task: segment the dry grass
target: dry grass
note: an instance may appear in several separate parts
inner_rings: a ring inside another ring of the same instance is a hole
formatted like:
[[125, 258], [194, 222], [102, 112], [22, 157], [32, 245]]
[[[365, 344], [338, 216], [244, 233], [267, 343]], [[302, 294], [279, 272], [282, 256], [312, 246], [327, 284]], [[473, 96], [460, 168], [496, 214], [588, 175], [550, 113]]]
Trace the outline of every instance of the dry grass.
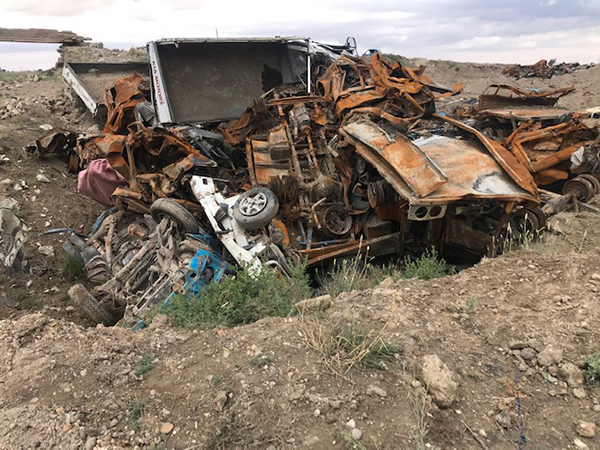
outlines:
[[428, 414], [431, 407], [431, 398], [426, 393], [414, 391], [410, 395], [410, 404], [415, 423], [415, 433], [412, 438], [415, 444], [415, 448], [418, 450], [422, 450], [427, 449], [425, 439], [429, 432], [428, 419]]
[[343, 378], [348, 379], [349, 372], [354, 368], [360, 366], [382, 370], [388, 370], [388, 364], [396, 358], [402, 351], [399, 346], [384, 339], [387, 328], [387, 324], [377, 332], [373, 330], [365, 331], [359, 326], [355, 324], [347, 324], [333, 323], [329, 320], [306, 316], [301, 316], [301, 322], [302, 334], [306, 345], [320, 354], [325, 365], [333, 372]]

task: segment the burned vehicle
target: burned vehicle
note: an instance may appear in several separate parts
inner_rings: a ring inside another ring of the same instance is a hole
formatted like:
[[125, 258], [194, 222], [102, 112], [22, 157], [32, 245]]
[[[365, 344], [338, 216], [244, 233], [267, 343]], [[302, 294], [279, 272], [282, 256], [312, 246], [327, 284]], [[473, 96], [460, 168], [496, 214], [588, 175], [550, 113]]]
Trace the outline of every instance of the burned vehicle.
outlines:
[[[335, 260], [363, 254], [371, 258], [399, 257], [435, 247], [444, 257], [460, 262], [500, 253], [508, 230], [515, 234], [532, 232], [545, 225], [533, 176], [511, 152], [473, 127], [436, 113], [436, 99], [458, 93], [463, 86], [444, 87], [425, 77], [423, 70], [388, 62], [378, 53], [360, 59], [352, 46], [333, 47], [297, 38], [255, 40], [164, 40], [148, 44], [152, 85], [148, 95], [144, 78], [136, 74], [117, 81], [107, 88], [108, 119], [102, 135], [79, 137], [76, 152], [84, 169], [79, 177], [94, 180], [82, 186], [104, 186], [105, 196], [119, 208], [106, 216], [87, 242], [72, 242], [72, 248], [85, 264], [88, 278], [97, 284], [91, 294], [78, 286], [71, 297], [95, 311], [110, 311], [112, 319], [130, 313], [140, 321], [154, 304], [169, 298], [172, 292], [198, 291], [205, 282], [217, 281], [233, 265], [261, 271], [266, 265], [288, 274], [292, 265], [304, 262], [310, 267], [327, 269]], [[95, 183], [98, 177], [114, 183]], [[94, 197], [94, 188], [85, 193]]]
[[[480, 97], [477, 111], [469, 111], [475, 126], [487, 136], [499, 142], [512, 153], [519, 162], [531, 173], [545, 200], [553, 200], [545, 208], [546, 214], [555, 213], [575, 201], [586, 202], [600, 192], [598, 151], [600, 147], [600, 134], [595, 126], [588, 125], [586, 121], [597, 116], [597, 110], [577, 111], [556, 106], [557, 100], [575, 90], [573, 86], [551, 91], [525, 90], [505, 85], [491, 85]], [[559, 199], [552, 193], [561, 194], [568, 197]]]

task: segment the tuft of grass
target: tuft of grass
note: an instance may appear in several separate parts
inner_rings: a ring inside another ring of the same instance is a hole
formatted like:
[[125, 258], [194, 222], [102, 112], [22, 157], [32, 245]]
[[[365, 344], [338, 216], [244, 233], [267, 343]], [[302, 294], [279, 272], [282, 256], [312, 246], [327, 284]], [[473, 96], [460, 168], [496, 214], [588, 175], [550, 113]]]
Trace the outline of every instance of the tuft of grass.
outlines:
[[293, 305], [300, 300], [310, 297], [311, 291], [304, 266], [298, 266], [293, 268], [291, 277], [284, 277], [270, 269], [265, 267], [261, 273], [252, 275], [248, 269], [239, 269], [234, 275], [223, 278], [220, 283], [212, 283], [203, 288], [198, 297], [188, 296], [179, 296], [167, 305], [161, 305], [158, 312], [167, 315], [172, 323], [183, 328], [209, 328], [219, 326], [232, 326], [238, 324], [250, 323], [265, 317], [285, 317], [290, 315], [294, 312]]
[[402, 349], [394, 343], [383, 339], [383, 334], [387, 327], [385, 326], [377, 333], [372, 330], [367, 332], [359, 326], [353, 323], [347, 324], [333, 324], [328, 321], [302, 317], [302, 334], [307, 345], [321, 354], [326, 365], [337, 374], [344, 377], [353, 367], [360, 366], [382, 370], [388, 370], [387, 363], [393, 361], [397, 355], [402, 353]]
[[216, 375], [212, 377], [212, 383], [216, 386], [218, 386], [222, 384], [224, 380], [224, 377], [221, 375]]
[[428, 414], [431, 407], [431, 399], [427, 394], [420, 392], [413, 392], [410, 397], [410, 404], [415, 423], [415, 433], [412, 438], [415, 444], [415, 448], [419, 450], [423, 450], [427, 449], [425, 439], [429, 432], [428, 418]]
[[600, 356], [595, 354], [591, 354], [586, 356], [586, 367], [585, 378], [588, 383], [594, 383], [600, 381]]
[[340, 260], [334, 261], [332, 270], [323, 277], [323, 283], [325, 292], [335, 298], [343, 292], [350, 292], [354, 290], [359, 290], [368, 288], [371, 284], [369, 277], [369, 271], [368, 267], [360, 257], [354, 258], [344, 258]]
[[382, 265], [368, 264], [368, 276], [374, 286], [379, 284], [388, 278], [390, 278], [394, 281], [399, 281], [402, 277], [402, 273], [401, 269], [397, 266], [393, 264]]
[[476, 295], [472, 295], [465, 301], [464, 311], [466, 314], [470, 314], [474, 312], [480, 300], [480, 296]]
[[137, 377], [147, 373], [154, 368], [155, 364], [155, 356], [152, 354], [143, 354], [140, 366], [136, 372]]
[[275, 356], [273, 355], [260, 355], [254, 357], [250, 360], [250, 364], [254, 366], [261, 367], [268, 365], [275, 360]]
[[405, 265], [404, 274], [404, 278], [417, 278], [426, 280], [443, 277], [449, 274], [455, 273], [455, 268], [446, 269], [446, 261], [440, 257], [434, 248], [430, 248], [423, 253], [420, 258], [413, 261], [407, 256], [404, 261]]
[[65, 279], [72, 282], [81, 281], [86, 279], [86, 275], [84, 265], [77, 260], [70, 256], [66, 256], [63, 261], [62, 273]]
[[360, 441], [355, 438], [349, 433], [343, 433], [342, 436], [344, 440], [346, 450], [366, 450], [366, 448]]
[[25, 289], [18, 289], [14, 290], [8, 290], [7, 295], [12, 304], [16, 304], [17, 308], [23, 310], [39, 310], [43, 308], [43, 305], [41, 301], [32, 297]]
[[139, 428], [139, 421], [142, 417], [145, 409], [148, 403], [148, 399], [140, 400], [136, 398], [128, 399], [126, 403], [127, 410], [126, 413], [126, 422], [129, 428], [135, 431]]

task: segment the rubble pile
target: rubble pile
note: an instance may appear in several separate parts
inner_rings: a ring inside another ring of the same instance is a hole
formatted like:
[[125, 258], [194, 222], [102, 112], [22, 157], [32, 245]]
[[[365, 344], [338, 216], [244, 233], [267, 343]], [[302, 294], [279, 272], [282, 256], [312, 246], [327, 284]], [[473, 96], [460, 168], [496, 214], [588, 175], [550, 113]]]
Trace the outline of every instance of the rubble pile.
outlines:
[[557, 64], [554, 59], [549, 61], [545, 60], [541, 60], [534, 64], [530, 65], [519, 65], [519, 64], [503, 69], [502, 74], [519, 79], [524, 78], [538, 77], [539, 78], [551, 78], [555, 76], [570, 73], [575, 70], [587, 69], [588, 68], [593, 67], [593, 64], [583, 65], [576, 63], [563, 63]]
[[[161, 79], [158, 71], [150, 81], [137, 72], [107, 85], [105, 100], [108, 116], [101, 134], [79, 135], [74, 144], [65, 130], [50, 130], [32, 149], [39, 154], [56, 152], [69, 155], [69, 168], [79, 171], [79, 191], [107, 206], [117, 206], [99, 220], [95, 231], [87, 239], [65, 244], [86, 267], [88, 279], [97, 284], [92, 293], [76, 288], [71, 296], [95, 315], [94, 320], [110, 323], [129, 310], [142, 324], [145, 312], [153, 305], [168, 298], [172, 291], [197, 293], [202, 284], [188, 282], [192, 278], [216, 281], [228, 264], [260, 271], [266, 265], [290, 274], [292, 265], [302, 263], [327, 270], [337, 260], [361, 254], [388, 259], [422, 252], [433, 245], [446, 260], [467, 261], [501, 253], [505, 239], [522, 239], [545, 227], [547, 213], [558, 212], [575, 203], [587, 201], [598, 192], [598, 131], [581, 123], [590, 113], [551, 110], [558, 98], [572, 91], [572, 87], [546, 93], [525, 91], [502, 85], [492, 86], [476, 108], [458, 110], [455, 119], [436, 112], [436, 100], [459, 93], [463, 85], [444, 87], [424, 76], [424, 69], [386, 61], [379, 53], [358, 59], [352, 50], [295, 41], [277, 41], [306, 63], [278, 69], [259, 62], [262, 94], [240, 115], [231, 111], [243, 110], [226, 91], [202, 85], [182, 96], [186, 79]], [[193, 113], [203, 117], [207, 113], [190, 100], [196, 94], [201, 99], [222, 95], [223, 105], [213, 120], [192, 121]], [[192, 43], [181, 44], [187, 62], [193, 65]], [[151, 67], [162, 66], [156, 50], [150, 52]], [[288, 82], [286, 71], [297, 72], [297, 80]], [[219, 53], [225, 62], [229, 56], [224, 46]], [[172, 119], [176, 116], [189, 118], [178, 122]], [[255, 88], [249, 83], [243, 94]]]

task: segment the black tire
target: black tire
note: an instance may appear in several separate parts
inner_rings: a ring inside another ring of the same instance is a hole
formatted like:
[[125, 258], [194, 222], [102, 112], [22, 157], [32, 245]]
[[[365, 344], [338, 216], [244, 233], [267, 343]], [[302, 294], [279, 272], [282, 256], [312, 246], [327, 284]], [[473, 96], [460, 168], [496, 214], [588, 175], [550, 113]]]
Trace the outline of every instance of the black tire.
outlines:
[[239, 196], [233, 207], [233, 217], [239, 223], [241, 227], [247, 230], [252, 230], [260, 228], [270, 223], [277, 213], [279, 209], [279, 203], [277, 197], [269, 188], [259, 187], [248, 190]]
[[112, 314], [82, 285], [80, 284], [76, 284], [69, 289], [68, 294], [69, 298], [74, 302], [79, 309], [80, 312], [95, 324], [103, 323], [105, 325], [110, 326], [114, 325], [116, 321]]
[[173, 200], [165, 198], [162, 198], [155, 201], [150, 207], [150, 211], [154, 219], [159, 223], [163, 218], [167, 217], [174, 221], [177, 225], [180, 231], [196, 234], [199, 232], [199, 224], [192, 214], [183, 206]]

